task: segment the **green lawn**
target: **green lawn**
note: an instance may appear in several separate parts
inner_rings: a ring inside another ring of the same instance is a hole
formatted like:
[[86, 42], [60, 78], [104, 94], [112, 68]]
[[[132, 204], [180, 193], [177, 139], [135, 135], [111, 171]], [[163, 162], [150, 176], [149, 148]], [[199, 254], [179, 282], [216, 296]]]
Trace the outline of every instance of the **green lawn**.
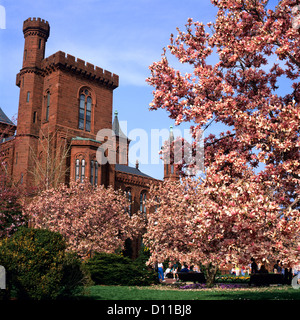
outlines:
[[269, 287], [233, 289], [208, 289], [188, 290], [172, 289], [166, 286], [158, 285], [159, 286], [141, 287], [113, 286], [93, 286], [87, 289], [86, 295], [82, 299], [103, 300], [300, 300], [300, 289], [298, 290], [294, 289], [290, 286]]

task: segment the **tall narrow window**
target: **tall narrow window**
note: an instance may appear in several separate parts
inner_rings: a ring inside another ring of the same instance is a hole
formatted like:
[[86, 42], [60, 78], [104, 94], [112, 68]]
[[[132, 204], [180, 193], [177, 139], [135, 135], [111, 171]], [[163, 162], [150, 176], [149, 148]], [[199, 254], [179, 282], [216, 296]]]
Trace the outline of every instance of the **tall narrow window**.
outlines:
[[94, 185], [97, 186], [98, 182], [98, 163], [96, 160], [94, 164], [95, 168], [95, 172]]
[[127, 206], [126, 211], [131, 217], [132, 213], [132, 199], [131, 188], [127, 188], [125, 191], [125, 194], [129, 203], [128, 208]]
[[75, 180], [76, 182], [79, 178], [80, 166], [80, 160], [78, 159], [76, 159], [75, 166]]
[[41, 47], [42, 39], [39, 39], [39, 41], [38, 48], [41, 49]]
[[140, 195], [140, 209], [141, 213], [146, 213], [146, 191], [142, 191]]
[[86, 114], [86, 131], [90, 131], [91, 127], [91, 112], [92, 100], [90, 96], [87, 97]]
[[86, 160], [82, 159], [81, 164], [81, 182], [83, 182], [85, 178], [85, 161]]
[[30, 98], [30, 92], [28, 91], [27, 93], [26, 102], [29, 102]]
[[95, 161], [91, 160], [90, 167], [90, 182], [93, 186], [94, 182], [94, 162]]
[[97, 186], [98, 180], [98, 162], [94, 160], [91, 160], [90, 167], [90, 182], [92, 185]]
[[47, 93], [46, 108], [46, 116], [45, 120], [48, 121], [49, 121], [49, 117], [50, 101], [50, 92]]
[[86, 89], [81, 92], [79, 100], [79, 119], [78, 128], [82, 130], [91, 131], [91, 121], [92, 105], [92, 101], [91, 94], [89, 90]]
[[26, 61], [27, 57], [27, 50], [25, 50], [24, 53], [24, 61]]
[[85, 168], [86, 164], [85, 159], [76, 159], [75, 164], [75, 181], [80, 180], [80, 182], [83, 182], [85, 178]]
[[33, 113], [33, 123], [36, 123], [37, 117], [37, 113], [35, 110]]
[[80, 99], [79, 112], [79, 129], [84, 129], [84, 125], [85, 111], [85, 95], [81, 94], [83, 95], [80, 95]]

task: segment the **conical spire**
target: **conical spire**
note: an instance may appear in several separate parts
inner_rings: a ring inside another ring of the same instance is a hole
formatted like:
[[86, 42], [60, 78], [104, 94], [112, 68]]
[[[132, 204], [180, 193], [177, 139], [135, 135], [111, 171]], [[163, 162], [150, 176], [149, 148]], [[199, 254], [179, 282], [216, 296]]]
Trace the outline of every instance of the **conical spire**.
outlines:
[[128, 139], [126, 135], [125, 135], [120, 127], [118, 117], [118, 113], [117, 109], [114, 113], [115, 116], [114, 119], [112, 127], [112, 129], [115, 135], [121, 138]]

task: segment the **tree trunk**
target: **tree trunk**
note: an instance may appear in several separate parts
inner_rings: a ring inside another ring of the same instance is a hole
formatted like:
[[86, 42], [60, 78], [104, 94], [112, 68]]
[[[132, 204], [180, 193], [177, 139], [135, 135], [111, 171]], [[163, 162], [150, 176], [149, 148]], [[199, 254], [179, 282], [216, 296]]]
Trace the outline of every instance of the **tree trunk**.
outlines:
[[210, 262], [207, 266], [207, 270], [206, 270], [207, 275], [206, 280], [206, 286], [209, 288], [213, 287], [215, 280], [215, 278], [218, 268], [219, 267], [212, 265]]

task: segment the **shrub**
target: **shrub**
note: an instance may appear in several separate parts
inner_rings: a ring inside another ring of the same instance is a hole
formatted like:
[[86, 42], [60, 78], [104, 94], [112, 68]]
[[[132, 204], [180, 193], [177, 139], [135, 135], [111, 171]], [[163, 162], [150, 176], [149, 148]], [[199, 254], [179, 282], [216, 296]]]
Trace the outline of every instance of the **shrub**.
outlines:
[[[6, 276], [8, 293], [15, 295], [19, 299], [33, 299], [35, 300], [64, 298], [75, 292], [80, 285], [80, 281], [84, 279], [83, 273], [80, 269], [80, 260], [74, 255], [65, 252], [66, 246], [64, 239], [60, 234], [41, 229], [31, 229], [22, 227], [11, 237], [0, 242], [0, 264], [6, 268]], [[75, 277], [76, 281], [71, 282], [71, 277]]]
[[126, 257], [115, 254], [100, 253], [96, 253], [92, 258], [88, 259], [85, 263], [85, 268], [91, 273], [91, 278], [96, 285], [138, 285], [142, 286], [145, 285], [149, 285], [156, 282], [157, 277], [154, 272], [146, 268], [145, 264], [133, 261]]

